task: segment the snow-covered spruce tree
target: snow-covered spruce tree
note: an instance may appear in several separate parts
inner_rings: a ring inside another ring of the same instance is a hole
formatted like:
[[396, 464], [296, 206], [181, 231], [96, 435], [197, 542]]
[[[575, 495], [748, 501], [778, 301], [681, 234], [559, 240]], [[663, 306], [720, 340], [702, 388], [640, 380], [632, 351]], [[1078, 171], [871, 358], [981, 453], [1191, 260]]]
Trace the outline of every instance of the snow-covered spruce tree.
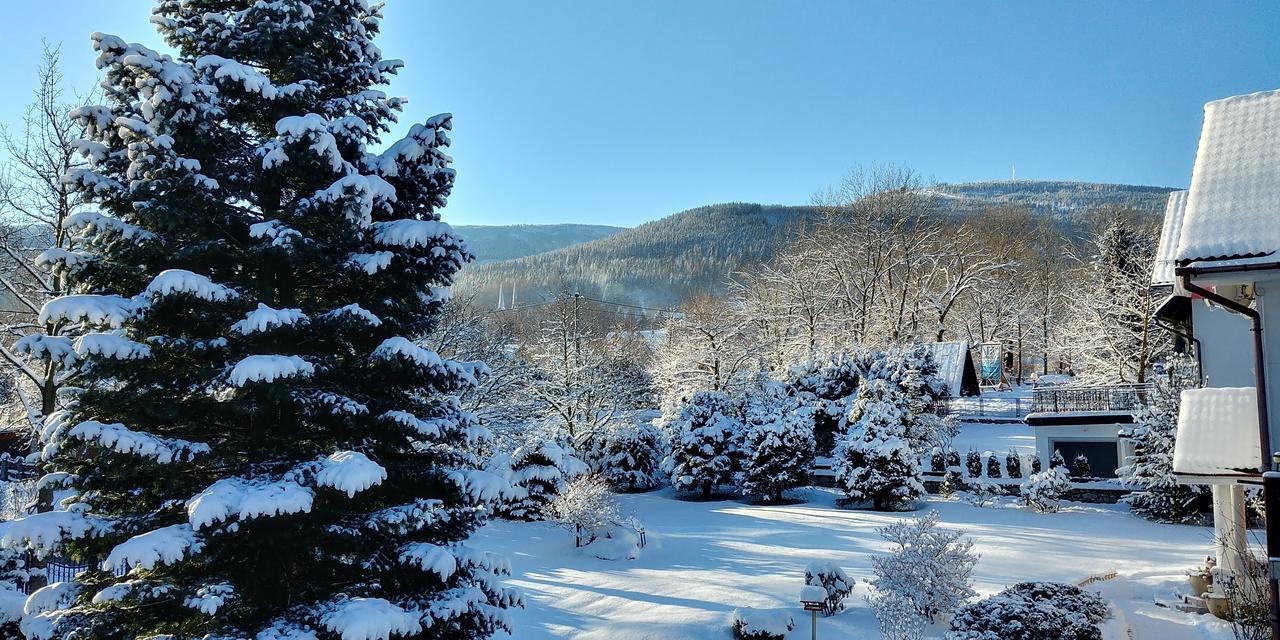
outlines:
[[1167, 375], [1156, 378], [1149, 402], [1135, 413], [1135, 425], [1132, 431], [1136, 446], [1134, 456], [1129, 464], [1119, 470], [1120, 481], [1135, 490], [1125, 497], [1134, 513], [1151, 520], [1189, 523], [1202, 519], [1208, 506], [1209, 494], [1207, 487], [1179, 484], [1173, 473], [1173, 453], [1181, 390], [1198, 386], [1193, 363], [1184, 357], [1170, 361]]
[[739, 454], [737, 448], [742, 426], [735, 403], [722, 392], [699, 392], [682, 406], [676, 419], [669, 427], [672, 450], [665, 463], [673, 488], [681, 492], [699, 492], [704, 499], [709, 498], [717, 488], [732, 484], [737, 466]]
[[833, 451], [836, 441], [845, 431], [847, 425], [846, 421], [862, 376], [863, 354], [836, 353], [807, 360], [791, 368], [787, 380], [795, 395], [811, 408], [817, 452], [822, 455], [828, 455]]
[[811, 408], [802, 404], [793, 396], [788, 395], [786, 387], [777, 383], [765, 381], [756, 385], [743, 402], [744, 429], [742, 434], [741, 475], [741, 488], [745, 495], [760, 497], [771, 502], [781, 502], [784, 492], [808, 484], [815, 448]]
[[861, 385], [855, 405], [861, 417], [840, 440], [835, 451], [837, 484], [855, 502], [871, 502], [875, 510], [903, 510], [925, 493], [919, 455], [910, 446], [905, 437], [909, 408], [905, 398], [896, 386], [882, 379], [866, 381]]
[[567, 437], [559, 437], [536, 429], [526, 435], [525, 442], [519, 446], [508, 456], [497, 455], [490, 462], [490, 470], [505, 475], [511, 486], [497, 506], [497, 512], [504, 517], [521, 520], [541, 520], [548, 517], [550, 503], [564, 488], [569, 481], [586, 474], [589, 470], [586, 464], [579, 459], [567, 443]]
[[870, 582], [878, 592], [894, 592], [911, 600], [920, 615], [933, 622], [948, 616], [976, 594], [972, 588], [971, 574], [978, 557], [971, 552], [973, 541], [964, 537], [964, 531], [938, 528], [939, 514], [934, 510], [923, 516], [898, 522], [877, 530], [893, 546], [890, 554], [873, 557], [873, 571], [877, 577]]
[[42, 435], [44, 463], [74, 493], [56, 510], [6, 523], [3, 538], [43, 554], [54, 549], [101, 564], [41, 600], [52, 608], [23, 619], [23, 633], [38, 638], [482, 638], [509, 626], [504, 610], [519, 599], [499, 581], [506, 561], [464, 546], [503, 483], [477, 469], [469, 447], [483, 432], [454, 399], [480, 369], [444, 359], [414, 342], [431, 327], [469, 250], [439, 218], [454, 177], [446, 154], [450, 116], [432, 117], [378, 154], [368, 152], [403, 104], [377, 90], [399, 67], [373, 45], [381, 15], [363, 0], [287, 1], [163, 0], [151, 19], [178, 54], [175, 59], [111, 35], [94, 34], [107, 104], [76, 109], [89, 166], [65, 175], [98, 210], [72, 215], [67, 222], [88, 248], [68, 271], [69, 294], [45, 304], [39, 323], [90, 327], [74, 344], [85, 363], [68, 382], [79, 390], [66, 410], [49, 417]]
[[631, 492], [652, 490], [662, 484], [661, 462], [665, 457], [665, 442], [660, 430], [650, 422], [641, 420], [619, 422], [609, 425], [604, 432], [600, 448], [600, 471], [615, 490]]

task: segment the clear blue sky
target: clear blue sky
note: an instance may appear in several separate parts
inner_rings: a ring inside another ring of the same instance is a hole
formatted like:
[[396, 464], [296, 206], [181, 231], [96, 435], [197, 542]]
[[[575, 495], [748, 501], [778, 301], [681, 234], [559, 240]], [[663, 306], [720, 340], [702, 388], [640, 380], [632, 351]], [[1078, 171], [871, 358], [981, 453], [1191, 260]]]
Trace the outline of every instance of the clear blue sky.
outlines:
[[[454, 150], [459, 179], [445, 218], [455, 223], [490, 224], [572, 222], [631, 225], [697, 205], [728, 201], [800, 203], [857, 164], [901, 163], [939, 181], [1003, 179], [1016, 162], [1018, 177], [1179, 186], [1188, 184], [1204, 102], [1227, 95], [1280, 88], [1280, 2], [907, 2], [699, 0], [579, 1], [388, 0], [381, 46], [385, 55], [408, 62], [391, 92], [411, 98], [406, 120], [420, 120], [441, 110], [455, 113]], [[0, 31], [5, 96], [0, 122], [15, 122], [43, 39], [62, 44], [70, 82], [83, 86], [96, 78], [88, 34], [97, 29], [158, 47], [146, 0], [12, 2]]]

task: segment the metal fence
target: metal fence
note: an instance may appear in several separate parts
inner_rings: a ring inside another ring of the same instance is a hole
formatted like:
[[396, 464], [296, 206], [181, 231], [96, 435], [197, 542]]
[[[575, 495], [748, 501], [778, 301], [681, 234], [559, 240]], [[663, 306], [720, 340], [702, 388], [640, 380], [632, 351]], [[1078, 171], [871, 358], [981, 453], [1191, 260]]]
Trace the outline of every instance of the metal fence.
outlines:
[[1150, 384], [1119, 384], [1121, 385], [1044, 387], [1035, 389], [1033, 393], [1031, 412], [1127, 411], [1137, 409], [1147, 402], [1150, 396], [1151, 388]]

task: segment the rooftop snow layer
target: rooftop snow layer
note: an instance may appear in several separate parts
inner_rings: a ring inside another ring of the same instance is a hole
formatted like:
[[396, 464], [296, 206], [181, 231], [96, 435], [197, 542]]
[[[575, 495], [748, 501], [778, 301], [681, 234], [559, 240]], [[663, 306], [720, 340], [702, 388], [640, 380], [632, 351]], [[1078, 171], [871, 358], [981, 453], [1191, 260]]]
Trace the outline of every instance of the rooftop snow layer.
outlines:
[[1175, 256], [1181, 233], [1189, 192], [1188, 190], [1170, 192], [1164, 215], [1164, 219], [1152, 275], [1152, 284], [1159, 285], [1165, 285], [1175, 283]]
[[1256, 388], [1250, 387], [1226, 387], [1191, 389], [1182, 391], [1174, 454], [1174, 472], [1181, 475], [1236, 475], [1256, 472], [1262, 460], [1259, 438]]
[[1280, 251], [1280, 91], [1269, 91], [1217, 100], [1206, 104], [1204, 122], [1193, 173], [1183, 226], [1175, 257], [1178, 261], [1251, 256]]
[[950, 398], [960, 398], [963, 394], [964, 368], [969, 347], [968, 343], [963, 341], [941, 342], [931, 343], [932, 354], [938, 368], [939, 375], [946, 381]]

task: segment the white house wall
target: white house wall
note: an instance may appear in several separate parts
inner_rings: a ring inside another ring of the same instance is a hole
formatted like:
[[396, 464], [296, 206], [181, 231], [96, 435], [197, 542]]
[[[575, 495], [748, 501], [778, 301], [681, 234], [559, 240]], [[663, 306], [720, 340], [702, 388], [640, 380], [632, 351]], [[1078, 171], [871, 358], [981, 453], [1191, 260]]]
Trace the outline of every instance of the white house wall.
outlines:
[[[1280, 278], [1271, 280], [1261, 281], [1255, 284], [1256, 303], [1262, 317], [1265, 363], [1267, 375], [1269, 424], [1273, 451], [1280, 450]], [[1252, 341], [1251, 332], [1248, 339]]]
[[1201, 300], [1193, 300], [1192, 313], [1193, 332], [1200, 344], [1200, 358], [1206, 387], [1256, 387], [1253, 369], [1253, 347], [1250, 321], [1245, 317], [1217, 307], [1210, 307]]

